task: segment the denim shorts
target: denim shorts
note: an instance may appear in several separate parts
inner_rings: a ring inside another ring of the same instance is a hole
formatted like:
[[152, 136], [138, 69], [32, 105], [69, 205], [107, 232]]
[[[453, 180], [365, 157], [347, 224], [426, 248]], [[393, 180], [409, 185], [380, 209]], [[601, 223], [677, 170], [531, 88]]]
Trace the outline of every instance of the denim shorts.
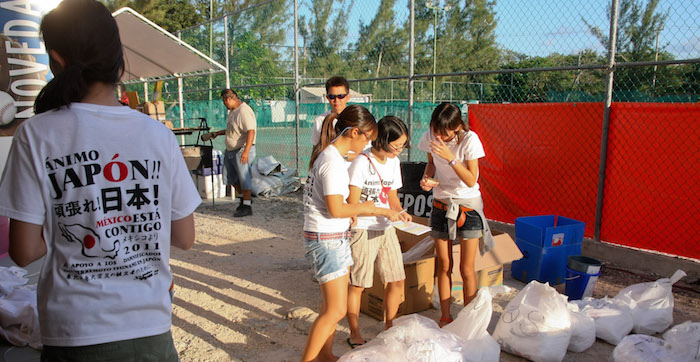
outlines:
[[73, 347], [57, 347], [44, 345], [41, 355], [41, 362], [66, 361], [102, 361], [106, 362], [117, 361], [166, 361], [175, 362], [179, 361], [178, 355], [173, 342], [172, 336], [170, 331], [163, 334], [154, 336], [118, 341], [94, 345]]
[[[464, 225], [457, 230], [457, 235], [465, 239], [481, 238], [483, 234], [483, 223], [477, 211], [473, 210], [466, 213], [466, 219]], [[431, 236], [435, 238], [444, 239], [448, 239], [448, 220], [446, 217], [446, 211], [433, 207], [430, 216]]]
[[304, 231], [304, 246], [306, 259], [313, 265], [315, 272], [315, 277], [321, 285], [327, 282], [343, 276], [349, 273], [348, 267], [353, 265], [350, 246], [351, 231], [332, 233], [320, 233]]
[[251, 167], [256, 155], [255, 145], [250, 147], [248, 163], [244, 164], [240, 162], [244, 148], [240, 148], [232, 151], [225, 150], [224, 155], [224, 166], [226, 177], [226, 185], [239, 185], [244, 190], [252, 190], [252, 182]]

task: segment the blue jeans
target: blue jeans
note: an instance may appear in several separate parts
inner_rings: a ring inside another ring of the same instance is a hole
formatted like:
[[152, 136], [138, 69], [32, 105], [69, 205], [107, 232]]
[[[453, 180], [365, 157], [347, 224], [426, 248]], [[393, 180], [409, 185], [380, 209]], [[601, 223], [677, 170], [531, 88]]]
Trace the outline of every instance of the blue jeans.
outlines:
[[251, 167], [256, 156], [255, 145], [250, 147], [248, 163], [244, 164], [240, 162], [244, 148], [240, 148], [232, 151], [225, 151], [224, 156], [224, 164], [226, 179], [226, 184], [231, 185], [239, 185], [244, 190], [252, 190], [252, 182]]
[[350, 273], [348, 267], [353, 266], [353, 261], [349, 242], [351, 234], [350, 231], [335, 233], [320, 233], [304, 231], [304, 246], [306, 259], [313, 265], [315, 272], [315, 276], [320, 285]]

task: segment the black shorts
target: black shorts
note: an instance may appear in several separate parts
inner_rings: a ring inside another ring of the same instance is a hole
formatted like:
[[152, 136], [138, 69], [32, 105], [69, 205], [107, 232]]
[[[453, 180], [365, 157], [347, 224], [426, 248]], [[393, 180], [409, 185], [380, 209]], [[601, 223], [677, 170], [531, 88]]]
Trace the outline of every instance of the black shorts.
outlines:
[[[483, 234], [483, 223], [477, 211], [474, 210], [466, 212], [466, 219], [464, 225], [457, 230], [457, 236], [466, 239], [480, 238]], [[431, 236], [440, 239], [449, 239], [448, 228], [448, 220], [446, 217], [446, 211], [433, 207], [431, 213], [430, 218]]]

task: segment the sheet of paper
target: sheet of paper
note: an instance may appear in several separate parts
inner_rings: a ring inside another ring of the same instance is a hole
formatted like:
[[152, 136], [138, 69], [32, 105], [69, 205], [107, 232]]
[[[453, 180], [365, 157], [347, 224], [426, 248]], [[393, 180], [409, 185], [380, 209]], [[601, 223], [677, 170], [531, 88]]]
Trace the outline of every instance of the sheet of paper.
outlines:
[[392, 224], [395, 228], [411, 234], [420, 236], [431, 231], [430, 227], [418, 223], [412, 222], [407, 223], [403, 222], [399, 222]]

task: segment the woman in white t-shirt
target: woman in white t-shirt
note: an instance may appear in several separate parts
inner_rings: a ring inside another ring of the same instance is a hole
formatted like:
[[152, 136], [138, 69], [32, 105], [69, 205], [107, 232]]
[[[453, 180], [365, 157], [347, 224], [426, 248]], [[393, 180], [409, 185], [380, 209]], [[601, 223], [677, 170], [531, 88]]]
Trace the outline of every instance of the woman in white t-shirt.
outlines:
[[348, 292], [348, 311], [347, 318], [351, 333], [347, 341], [352, 349], [365, 343], [359, 328], [359, 314], [361, 295], [364, 289], [372, 287], [375, 269], [387, 285], [385, 292], [385, 329], [390, 328], [398, 311], [404, 286], [405, 274], [400, 245], [392, 221], [400, 220], [406, 222], [411, 221], [411, 216], [403, 211], [397, 190], [402, 187], [402, 176], [398, 156], [408, 144], [407, 128], [403, 121], [393, 116], [387, 116], [378, 121], [378, 134], [370, 149], [362, 152], [353, 162], [349, 169], [350, 181], [350, 195], [347, 202], [354, 204], [361, 202], [372, 201], [377, 208], [375, 213], [359, 215], [357, 223], [352, 229], [351, 248], [354, 263], [350, 272], [350, 284]]
[[434, 111], [431, 118], [430, 129], [422, 136], [418, 148], [428, 153], [428, 162], [419, 186], [426, 191], [433, 190], [434, 202], [430, 217], [431, 235], [435, 240], [437, 259], [437, 271], [438, 287], [442, 315], [439, 323], [441, 327], [453, 321], [450, 310], [452, 282], [451, 275], [454, 262], [452, 258], [452, 241], [460, 241], [460, 271], [464, 284], [463, 293], [465, 306], [475, 297], [477, 289], [475, 266], [475, 259], [480, 237], [484, 237], [484, 244], [481, 249], [482, 254], [492, 248], [493, 242], [488, 224], [483, 214], [483, 203], [477, 180], [479, 174], [478, 159], [485, 156], [482, 144], [476, 133], [471, 131], [463, 119], [459, 107], [451, 103], [441, 103]]
[[131, 361], [145, 357], [160, 361], [179, 361], [170, 331], [172, 306], [168, 292], [173, 278], [168, 266], [171, 245], [188, 250], [194, 243], [194, 221], [192, 213], [201, 202], [173, 133], [161, 123], [118, 102], [115, 90], [125, 67], [117, 22], [107, 8], [96, 0], [64, 0], [41, 20], [41, 30], [54, 77], [41, 91], [35, 102], [36, 115], [19, 126], [13, 140], [0, 186], [0, 214], [10, 217], [10, 257], [21, 267], [44, 257], [37, 288], [37, 303], [42, 345], [42, 361], [92, 361], [96, 360]]
[[312, 325], [304, 350], [302, 361], [325, 360], [337, 360], [332, 351], [333, 340], [337, 323], [346, 315], [349, 266], [353, 264], [349, 243], [351, 221], [359, 214], [369, 214], [375, 212], [375, 204], [371, 200], [358, 204], [347, 204], [346, 200], [349, 194], [349, 180], [346, 163], [344, 157], [350, 151], [359, 153], [377, 134], [377, 125], [375, 119], [367, 109], [357, 104], [345, 108], [340, 114], [330, 113], [324, 121], [319, 144], [314, 146], [310, 162], [310, 168], [304, 190], [304, 240], [305, 256], [313, 265], [316, 278], [320, 285], [323, 301], [319, 315]]

